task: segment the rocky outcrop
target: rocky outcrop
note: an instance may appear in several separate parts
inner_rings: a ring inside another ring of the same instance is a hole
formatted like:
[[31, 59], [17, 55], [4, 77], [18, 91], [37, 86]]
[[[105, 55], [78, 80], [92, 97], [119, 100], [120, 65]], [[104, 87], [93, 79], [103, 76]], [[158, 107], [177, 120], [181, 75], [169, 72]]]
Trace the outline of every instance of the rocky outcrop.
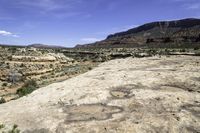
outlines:
[[40, 56], [20, 56], [12, 55], [11, 57], [11, 61], [15, 61], [26, 62], [54, 62], [56, 61], [67, 62], [65, 63], [73, 61], [73, 59], [67, 57], [60, 53], [59, 54], [49, 53], [48, 54]]
[[56, 61], [56, 58], [52, 56], [48, 56], [50, 55], [41, 57], [29, 56], [17, 56], [13, 55], [12, 57], [12, 61], [16, 61], [29, 62], [51, 62]]
[[94, 132], [99, 133], [113, 132], [122, 133], [145, 133], [149, 132], [156, 133], [156, 132], [163, 133], [170, 132], [174, 133], [183, 132], [192, 133], [200, 131], [199, 125], [200, 121], [199, 116], [200, 102], [200, 57], [190, 56], [173, 56], [169, 57], [134, 58], [130, 58], [114, 60], [101, 64], [100, 66], [86, 73], [62, 82], [56, 83], [39, 89], [27, 96], [11, 102], [0, 105], [0, 124], [4, 125], [0, 132], [14, 127], [24, 133], [37, 133], [41, 132], [50, 133], [81, 132], [88, 133]]

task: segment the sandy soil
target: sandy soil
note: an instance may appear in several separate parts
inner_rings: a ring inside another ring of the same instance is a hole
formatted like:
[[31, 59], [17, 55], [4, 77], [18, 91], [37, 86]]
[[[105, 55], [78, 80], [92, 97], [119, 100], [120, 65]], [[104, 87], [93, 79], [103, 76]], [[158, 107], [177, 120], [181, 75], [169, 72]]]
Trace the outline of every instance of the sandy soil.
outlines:
[[29, 133], [78, 133], [82, 132], [87, 133], [152, 133], [194, 133], [200, 132], [200, 57], [188, 56], [173, 56], [167, 57], [134, 58], [130, 58], [114, 60], [102, 64], [96, 68], [86, 73], [59, 83], [55, 83], [40, 89], [27, 96], [11, 102], [0, 105], [0, 122], [6, 125], [5, 129], [14, 124], [17, 124], [22, 132]]

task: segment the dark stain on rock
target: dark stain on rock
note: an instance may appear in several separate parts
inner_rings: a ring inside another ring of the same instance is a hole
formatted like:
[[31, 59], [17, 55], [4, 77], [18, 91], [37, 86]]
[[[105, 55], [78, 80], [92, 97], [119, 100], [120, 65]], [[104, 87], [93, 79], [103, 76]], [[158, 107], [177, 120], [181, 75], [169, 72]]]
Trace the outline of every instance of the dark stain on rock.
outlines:
[[143, 128], [144, 131], [148, 133], [170, 133], [169, 128], [165, 128], [168, 126], [167, 125], [163, 126], [156, 126], [152, 124], [147, 124], [147, 127], [149, 128]]
[[200, 133], [200, 128], [196, 128], [192, 126], [190, 127], [186, 127], [187, 131], [190, 133]]
[[200, 77], [192, 77], [191, 80], [198, 81], [200, 81]]
[[162, 87], [168, 87], [172, 89], [173, 87], [175, 92], [178, 88], [179, 89], [190, 92], [197, 92], [198, 90], [197, 89], [198, 87], [194, 84], [187, 84], [183, 83], [179, 82], [181, 83], [172, 83], [161, 85], [159, 86], [161, 87], [157, 87], [162, 90]]
[[27, 130], [22, 133], [53, 133], [51, 132], [47, 129], [43, 128], [41, 129]]
[[200, 118], [200, 104], [195, 105], [189, 104], [185, 105], [184, 104], [181, 108], [190, 112], [195, 116]]
[[77, 122], [86, 121], [90, 121], [95, 120], [99, 121], [104, 120], [111, 119], [113, 114], [116, 114], [121, 112], [124, 110], [121, 107], [105, 105], [106, 104], [84, 104], [82, 105], [77, 106], [79, 105], [66, 106], [63, 111], [69, 115], [66, 118], [65, 123]]

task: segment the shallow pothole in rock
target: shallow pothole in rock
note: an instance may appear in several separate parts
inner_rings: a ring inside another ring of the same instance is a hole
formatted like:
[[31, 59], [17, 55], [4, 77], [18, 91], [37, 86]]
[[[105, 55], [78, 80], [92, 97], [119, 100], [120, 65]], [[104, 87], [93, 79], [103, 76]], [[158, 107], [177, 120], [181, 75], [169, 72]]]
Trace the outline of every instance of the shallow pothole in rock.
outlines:
[[111, 91], [110, 93], [113, 97], [118, 98], [128, 98], [129, 97], [129, 93], [128, 92], [116, 91]]
[[111, 95], [113, 99], [125, 99], [130, 98], [135, 95], [131, 93], [131, 91], [133, 88], [133, 86], [121, 86], [119, 87], [114, 88], [110, 91], [110, 95]]
[[64, 112], [68, 114], [68, 115], [65, 121], [66, 123], [73, 122], [85, 121], [98, 120], [104, 120], [111, 119], [113, 114], [119, 113], [123, 111], [124, 110], [120, 107], [114, 106], [110, 106], [102, 104], [84, 104], [83, 105], [79, 105], [79, 106], [75, 105], [71, 106], [68, 106], [64, 108]]

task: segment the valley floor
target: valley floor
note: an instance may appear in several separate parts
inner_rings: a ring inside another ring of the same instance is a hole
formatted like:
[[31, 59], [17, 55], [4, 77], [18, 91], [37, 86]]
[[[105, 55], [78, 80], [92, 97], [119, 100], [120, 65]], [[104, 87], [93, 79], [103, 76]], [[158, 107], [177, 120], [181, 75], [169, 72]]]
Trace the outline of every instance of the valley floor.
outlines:
[[113, 133], [158, 133], [180, 133], [200, 132], [200, 57], [192, 56], [171, 56], [169, 57], [130, 58], [114, 60], [100, 64], [98, 67], [86, 73], [59, 83], [55, 83], [37, 90], [29, 95], [13, 101], [0, 105], [0, 131], [8, 131], [15, 124], [14, 128], [26, 133], [81, 133], [102, 133], [106, 132]]

